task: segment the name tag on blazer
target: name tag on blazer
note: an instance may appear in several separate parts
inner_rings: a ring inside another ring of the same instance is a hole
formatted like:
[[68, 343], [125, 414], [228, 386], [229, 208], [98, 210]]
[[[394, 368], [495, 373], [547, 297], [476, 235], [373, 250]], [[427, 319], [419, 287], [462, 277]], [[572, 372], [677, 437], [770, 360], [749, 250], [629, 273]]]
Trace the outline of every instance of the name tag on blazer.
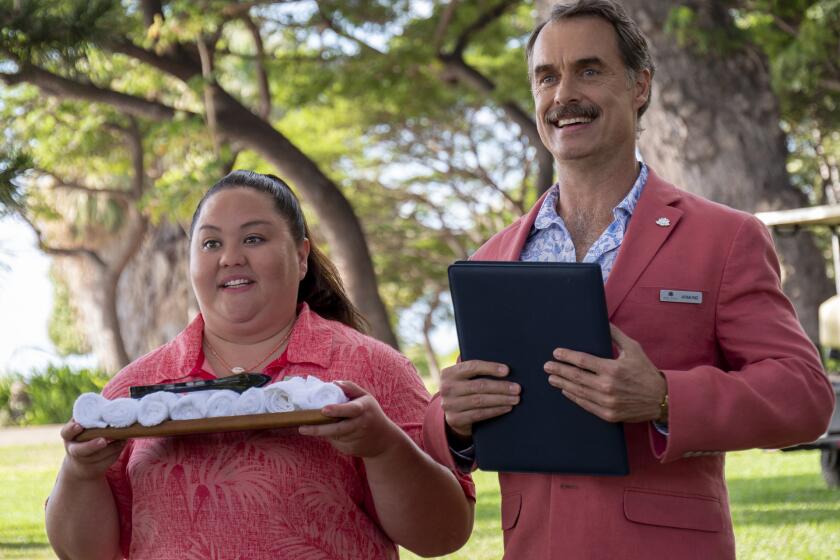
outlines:
[[662, 302], [695, 304], [702, 304], [703, 296], [702, 292], [696, 291], [672, 290], [664, 289], [660, 291], [660, 295], [659, 300]]

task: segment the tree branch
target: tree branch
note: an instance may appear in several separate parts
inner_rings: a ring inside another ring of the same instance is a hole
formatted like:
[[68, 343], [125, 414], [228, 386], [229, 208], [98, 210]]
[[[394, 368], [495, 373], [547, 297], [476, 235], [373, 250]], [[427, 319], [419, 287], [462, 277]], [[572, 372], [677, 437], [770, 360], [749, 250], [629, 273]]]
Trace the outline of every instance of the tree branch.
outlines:
[[270, 88], [265, 63], [266, 57], [264, 47], [259, 28], [251, 17], [246, 14], [241, 18], [250, 32], [254, 41], [256, 52], [256, 64], [257, 80], [260, 97], [260, 104], [257, 111], [257, 115], [265, 119], [269, 116], [272, 107]]
[[182, 45], [178, 45], [169, 56], [163, 56], [138, 46], [130, 41], [117, 41], [113, 40], [103, 43], [103, 47], [114, 52], [122, 54], [156, 68], [185, 82], [201, 74], [200, 61], [196, 60]]
[[794, 37], [798, 37], [798, 28], [792, 25], [779, 16], [774, 14], [773, 16], [773, 20], [775, 24], [779, 29], [788, 34]]
[[71, 98], [106, 104], [132, 115], [159, 121], [171, 119], [175, 114], [175, 110], [164, 104], [103, 88], [87, 83], [82, 83], [65, 78], [36, 66], [21, 63], [18, 73], [0, 73], [0, 79], [9, 85], [16, 85], [22, 83], [29, 83], [38, 87], [47, 93], [60, 98]]
[[253, 0], [253, 1], [233, 3], [222, 9], [222, 16], [233, 19], [237, 18], [249, 12], [251, 8], [263, 5], [274, 4], [293, 3], [301, 0], [273, 0]]
[[372, 53], [380, 55], [384, 54], [382, 51], [374, 47], [368, 43], [354, 36], [340, 27], [324, 9], [321, 3], [317, 3], [319, 14], [327, 27], [339, 36], [349, 40], [360, 46], [362, 49]]
[[819, 84], [824, 88], [828, 90], [833, 92], [840, 93], [840, 80], [836, 79], [828, 78], [824, 78], [819, 80]]
[[456, 46], [451, 54], [461, 56], [472, 36], [477, 33], [502, 16], [507, 9], [512, 6], [519, 3], [518, 0], [502, 0], [499, 4], [482, 14], [471, 24], [464, 29], [457, 40]]
[[162, 0], [141, 0], [141, 4], [144, 17], [144, 23], [146, 28], [149, 28], [154, 22], [155, 16], [158, 15], [162, 18], [164, 17], [163, 12]]
[[[446, 68], [440, 77], [445, 81], [453, 81], [463, 83], [475, 91], [490, 97], [494, 94], [496, 87], [495, 83], [465, 61], [463, 54], [470, 38], [502, 16], [509, 7], [517, 3], [515, 0], [504, 0], [493, 8], [482, 14], [470, 25], [463, 30], [456, 43], [454, 50], [450, 54], [438, 50], [438, 58]], [[543, 145], [533, 118], [513, 100], [500, 101], [500, 106], [509, 119], [519, 126], [537, 152], [538, 174], [536, 185], [537, 190], [540, 195], [550, 187], [553, 181], [554, 167], [553, 157]]]
[[458, 4], [458, 0], [451, 0], [447, 6], [445, 7], [437, 26], [435, 32], [433, 44], [436, 51], [440, 51], [447, 31], [452, 19]]
[[45, 242], [43, 233], [39, 227], [22, 212], [18, 214], [31, 228], [36, 236], [36, 239], [39, 249], [45, 253], [55, 256], [68, 257], [85, 257], [89, 258], [98, 266], [103, 269], [107, 268], [106, 264], [96, 252], [88, 248], [82, 247], [73, 247], [69, 248], [61, 247], [56, 247], [49, 245]]
[[137, 120], [133, 117], [129, 115], [129, 127], [123, 131], [126, 139], [132, 163], [133, 170], [132, 185], [132, 193], [135, 201], [139, 201], [146, 190], [144, 152], [142, 141], [142, 137]]

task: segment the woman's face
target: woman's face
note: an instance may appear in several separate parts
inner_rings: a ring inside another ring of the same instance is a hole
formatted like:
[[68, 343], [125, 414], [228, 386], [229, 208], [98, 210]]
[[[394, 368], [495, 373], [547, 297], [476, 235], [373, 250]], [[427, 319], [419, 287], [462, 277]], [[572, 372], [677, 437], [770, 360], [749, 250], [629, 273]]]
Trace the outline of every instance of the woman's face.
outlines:
[[306, 274], [310, 241], [294, 242], [285, 219], [276, 212], [273, 197], [248, 187], [223, 189], [206, 200], [196, 223], [190, 245], [190, 273], [192, 285], [207, 326], [219, 335], [245, 336], [272, 335], [294, 318], [299, 284]]

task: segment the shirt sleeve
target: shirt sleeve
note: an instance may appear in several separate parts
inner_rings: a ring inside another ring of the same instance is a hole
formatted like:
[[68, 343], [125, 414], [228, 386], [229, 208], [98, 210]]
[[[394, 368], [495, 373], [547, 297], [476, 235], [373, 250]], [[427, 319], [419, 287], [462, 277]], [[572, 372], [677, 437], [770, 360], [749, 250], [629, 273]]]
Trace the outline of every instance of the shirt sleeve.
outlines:
[[[388, 351], [381, 359], [377, 367], [373, 368], [377, 379], [373, 382], [378, 388], [373, 392], [387, 416], [405, 431], [424, 452], [429, 453], [425, 446], [423, 435], [423, 421], [431, 398], [412, 363], [399, 353]], [[475, 498], [474, 484], [470, 475], [458, 468], [453, 469], [450, 465], [444, 465], [455, 475], [466, 496], [471, 499]]]

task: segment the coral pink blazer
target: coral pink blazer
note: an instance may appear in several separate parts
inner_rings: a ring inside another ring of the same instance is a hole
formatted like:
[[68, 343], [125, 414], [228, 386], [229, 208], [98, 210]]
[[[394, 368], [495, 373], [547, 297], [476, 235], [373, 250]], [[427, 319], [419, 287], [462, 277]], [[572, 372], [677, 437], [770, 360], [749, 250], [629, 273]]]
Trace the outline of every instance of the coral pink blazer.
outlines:
[[[818, 438], [827, 427], [834, 404], [833, 391], [824, 374], [815, 348], [805, 335], [790, 304], [780, 289], [779, 265], [767, 229], [754, 217], [676, 189], [651, 172], [605, 288], [610, 320], [638, 342], [667, 379], [670, 403], [668, 438], [661, 435], [648, 423], [626, 424], [625, 429], [631, 474], [619, 477], [503, 473], [499, 475], [502, 496], [501, 517], [506, 559], [570, 559], [735, 558], [735, 546], [724, 476], [724, 452], [757, 447], [781, 447]], [[472, 258], [479, 260], [518, 260], [542, 200], [527, 214], [489, 240]], [[427, 412], [424, 428], [425, 447], [442, 463], [455, 466], [448, 449], [439, 397], [435, 397]], [[660, 302], [660, 289], [702, 292], [701, 304]]]

